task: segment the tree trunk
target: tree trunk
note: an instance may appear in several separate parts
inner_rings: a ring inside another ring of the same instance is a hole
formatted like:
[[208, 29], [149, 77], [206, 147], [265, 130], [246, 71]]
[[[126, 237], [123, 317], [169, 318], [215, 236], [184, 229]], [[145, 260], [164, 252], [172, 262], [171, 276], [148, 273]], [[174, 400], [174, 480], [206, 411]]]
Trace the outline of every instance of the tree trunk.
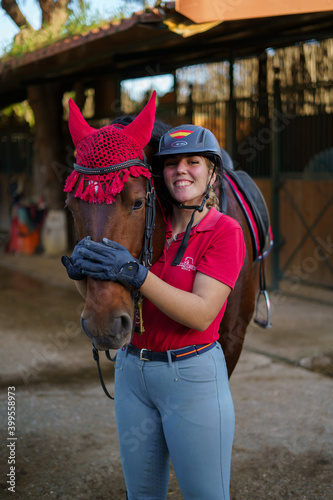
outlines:
[[20, 28], [25, 27], [32, 29], [31, 25], [29, 23], [26, 18], [22, 13], [18, 5], [17, 4], [16, 0], [2, 0], [1, 2], [1, 6], [5, 11], [11, 18], [16, 25]]
[[48, 24], [52, 24], [60, 14], [65, 22], [68, 17], [69, 12], [68, 9], [68, 5], [71, 0], [56, 0], [58, 1], [50, 0], [39, 0], [39, 4], [42, 12], [42, 24], [46, 23]]
[[63, 208], [64, 203], [63, 184], [63, 180], [59, 175], [59, 165], [65, 165], [65, 151], [63, 134], [62, 129], [62, 117], [63, 113], [62, 102], [62, 92], [59, 84], [55, 83], [40, 85], [36, 85], [28, 87], [28, 96], [30, 105], [34, 113], [36, 126], [34, 146], [33, 167], [33, 177], [36, 195], [43, 198], [47, 208], [55, 210]]

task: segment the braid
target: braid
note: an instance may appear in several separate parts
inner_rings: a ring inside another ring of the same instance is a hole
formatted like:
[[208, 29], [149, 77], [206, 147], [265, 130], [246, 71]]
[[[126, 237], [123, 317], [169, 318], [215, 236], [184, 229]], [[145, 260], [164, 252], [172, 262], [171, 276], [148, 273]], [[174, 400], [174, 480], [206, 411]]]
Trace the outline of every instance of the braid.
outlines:
[[[210, 186], [209, 189], [209, 195], [206, 202], [206, 206], [207, 208], [211, 208], [213, 207], [219, 210], [219, 200], [212, 186]], [[209, 172], [212, 173], [215, 165], [215, 163], [208, 158], [206, 158]], [[216, 179], [217, 181], [220, 177], [220, 173], [216, 167], [215, 171], [216, 175]]]

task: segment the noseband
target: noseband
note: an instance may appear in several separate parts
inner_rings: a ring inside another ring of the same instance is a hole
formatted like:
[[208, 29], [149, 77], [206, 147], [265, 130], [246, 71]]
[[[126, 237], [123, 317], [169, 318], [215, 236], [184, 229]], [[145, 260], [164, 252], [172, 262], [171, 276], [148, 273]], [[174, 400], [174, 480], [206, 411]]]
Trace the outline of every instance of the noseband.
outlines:
[[[155, 226], [156, 206], [156, 192], [152, 182], [151, 176], [147, 181], [146, 186], [146, 200], [145, 227], [142, 247], [139, 259], [143, 265], [149, 269], [151, 267], [153, 258], [153, 234]], [[88, 175], [101, 175], [110, 173], [125, 169], [134, 166], [138, 166], [146, 168], [151, 171], [150, 165], [146, 161], [138, 160], [129, 160], [112, 166], [93, 168], [86, 168], [74, 163], [73, 167], [77, 172]], [[144, 332], [142, 317], [142, 296], [139, 292], [133, 293], [133, 298], [135, 305], [135, 311], [133, 323], [133, 331], [137, 328], [140, 335]], [[104, 392], [109, 399], [114, 399], [109, 393], [104, 383], [99, 361], [99, 354], [97, 349], [93, 345], [93, 357], [97, 364], [100, 381]], [[108, 360], [115, 361], [111, 357], [108, 349], [105, 353]]]

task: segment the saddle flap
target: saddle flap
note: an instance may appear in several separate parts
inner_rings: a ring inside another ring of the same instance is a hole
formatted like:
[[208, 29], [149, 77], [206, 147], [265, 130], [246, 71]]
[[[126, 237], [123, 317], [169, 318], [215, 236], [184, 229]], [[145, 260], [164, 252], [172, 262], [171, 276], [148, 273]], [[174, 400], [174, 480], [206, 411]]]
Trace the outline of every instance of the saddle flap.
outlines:
[[[273, 245], [273, 241], [269, 214], [265, 200], [260, 190], [251, 177], [245, 171], [239, 170], [235, 171], [225, 168], [224, 176], [229, 183], [246, 217], [251, 233], [254, 249], [254, 260], [266, 257]], [[254, 228], [249, 216], [250, 209], [256, 228]]]

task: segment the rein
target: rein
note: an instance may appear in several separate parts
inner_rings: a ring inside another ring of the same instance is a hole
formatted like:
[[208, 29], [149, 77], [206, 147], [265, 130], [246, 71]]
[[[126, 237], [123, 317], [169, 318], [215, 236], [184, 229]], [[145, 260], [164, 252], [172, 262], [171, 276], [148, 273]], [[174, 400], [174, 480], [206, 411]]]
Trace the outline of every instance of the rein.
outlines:
[[[146, 202], [145, 225], [144, 235], [142, 248], [139, 259], [143, 265], [149, 269], [151, 267], [153, 258], [153, 234], [155, 226], [156, 206], [156, 192], [152, 182], [152, 178], [148, 178], [146, 188]], [[150, 171], [150, 166], [146, 161], [138, 160], [128, 160], [124, 162], [111, 166], [95, 168], [86, 168], [74, 163], [73, 167], [77, 172], [89, 175], [101, 175], [125, 169], [134, 166], [140, 166], [146, 168]], [[139, 328], [138, 332], [140, 336], [144, 331], [142, 316], [142, 302], [143, 298], [141, 293], [135, 291], [134, 296], [135, 308], [133, 324], [133, 333], [137, 323], [137, 317], [139, 317]], [[102, 388], [107, 397], [113, 400], [115, 399], [109, 393], [104, 382], [99, 360], [99, 355], [98, 351], [93, 345], [92, 349], [93, 357], [97, 364], [98, 372]], [[115, 361], [115, 358], [111, 358], [109, 350], [105, 351], [106, 358], [110, 361]]]

